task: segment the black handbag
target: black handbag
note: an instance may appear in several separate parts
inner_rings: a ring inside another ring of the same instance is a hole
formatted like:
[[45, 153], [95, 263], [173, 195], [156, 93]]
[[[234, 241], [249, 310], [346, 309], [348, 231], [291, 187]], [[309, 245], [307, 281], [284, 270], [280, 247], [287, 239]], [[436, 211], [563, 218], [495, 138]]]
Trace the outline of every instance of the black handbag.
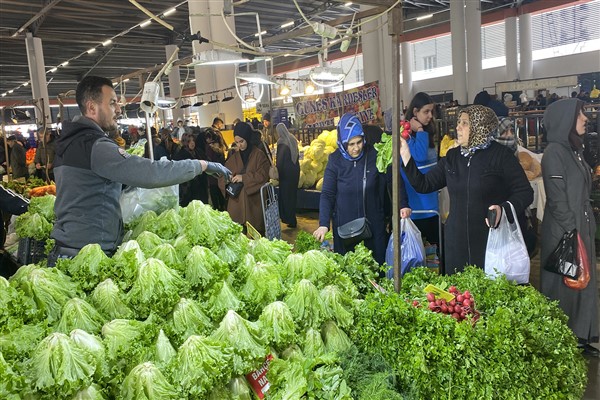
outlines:
[[[241, 192], [242, 189], [244, 185], [243, 182], [229, 182], [225, 187], [225, 191], [228, 196], [232, 198], [237, 198]], [[239, 175], [243, 175], [245, 172], [246, 168], [245, 165], [241, 172], [240, 170]]]
[[576, 259], [577, 249], [577, 232], [575, 228], [573, 230], [565, 233], [555, 249], [551, 254], [544, 266], [544, 270], [551, 272], [570, 278], [575, 279], [577, 278], [579, 270], [579, 266]]
[[372, 237], [369, 221], [366, 217], [365, 206], [366, 176], [367, 160], [365, 155], [365, 163], [363, 177], [363, 213], [364, 217], [360, 217], [338, 227], [337, 232], [339, 236], [342, 240], [345, 247], [351, 247], [359, 243]]

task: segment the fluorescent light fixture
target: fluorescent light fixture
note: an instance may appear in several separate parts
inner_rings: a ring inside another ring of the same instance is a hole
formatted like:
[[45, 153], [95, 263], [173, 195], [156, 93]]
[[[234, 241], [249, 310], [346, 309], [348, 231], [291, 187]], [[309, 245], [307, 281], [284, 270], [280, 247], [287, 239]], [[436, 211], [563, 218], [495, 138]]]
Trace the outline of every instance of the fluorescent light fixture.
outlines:
[[420, 16], [416, 18], [416, 21], [419, 21], [431, 18], [433, 17], [433, 14], [429, 14], [421, 16]]
[[216, 103], [220, 101], [217, 96], [218, 95], [213, 95], [212, 97], [211, 95], [211, 98], [210, 102], [209, 100], [207, 104], [212, 104]]
[[347, 2], [343, 5], [346, 7], [348, 7], [352, 5], [354, 3], [350, 2]]
[[256, 73], [238, 73], [236, 77], [239, 79], [247, 81], [252, 83], [272, 85], [277, 84], [271, 80], [270, 79], [266, 74]]
[[204, 51], [200, 53], [194, 54], [192, 58], [192, 62], [187, 66], [204, 65], [213, 65], [232, 64], [247, 63], [252, 61], [241, 53], [228, 50], [220, 49], [214, 49], [212, 50]]
[[87, 53], [90, 54], [94, 53], [96, 50], [96, 48], [92, 48], [88, 50]]
[[225, 96], [222, 100], [222, 102], [227, 102], [233, 100], [235, 97], [230, 91], [228, 95], [226, 91]]
[[7, 95], [6, 91], [5, 93], [2, 94], [2, 97], [8, 96]]
[[29, 85], [29, 81], [25, 82], [24, 81], [23, 86], [26, 87]]
[[112, 43], [112, 39], [109, 39], [103, 42], [102, 43], [103, 46], [107, 46], [111, 44]]
[[66, 61], [62, 63], [61, 62], [60, 66], [63, 67], [69, 64], [69, 61]]
[[192, 83], [196, 82], [196, 79], [194, 78], [189, 81]]
[[262, 32], [255, 33], [254, 36], [257, 37], [261, 35], [264, 35], [268, 32], [266, 31], [260, 31]]
[[151, 24], [153, 20], [149, 19], [145, 21], [139, 24], [141, 25], [138, 25], [142, 28], [143, 28]]
[[129, 78], [127, 78], [123, 80], [123, 82], [127, 82], [131, 79]]
[[323, 67], [314, 67], [310, 72], [310, 80], [317, 85], [323, 87], [331, 87], [336, 85], [342, 81], [345, 77], [345, 73], [341, 68]]
[[206, 103], [201, 99], [199, 100], [193, 104], [193, 107], [198, 107], [203, 105]]
[[12, 89], [7, 92], [10, 94], [14, 92], [15, 91]]
[[284, 28], [289, 27], [294, 25], [295, 22], [294, 21], [290, 21], [288, 22], [283, 24], [279, 27]]
[[289, 94], [291, 90], [290, 89], [287, 85], [284, 84], [280, 89], [279, 91], [279, 95], [284, 97], [288, 95]]
[[174, 8], [176, 7], [172, 8], [168, 10], [163, 13], [163, 16], [167, 16], [175, 12], [176, 12], [176, 8]]
[[57, 71], [57, 67], [55, 67], [51, 69], [48, 71], [51, 73], [53, 73]]

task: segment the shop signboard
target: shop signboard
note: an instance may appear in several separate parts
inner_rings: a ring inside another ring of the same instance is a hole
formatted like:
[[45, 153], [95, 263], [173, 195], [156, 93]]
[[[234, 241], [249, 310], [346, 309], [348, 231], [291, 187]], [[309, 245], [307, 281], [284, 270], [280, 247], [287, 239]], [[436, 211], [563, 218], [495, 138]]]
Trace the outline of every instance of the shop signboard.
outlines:
[[356, 115], [362, 123], [366, 123], [370, 122], [379, 124], [383, 123], [382, 111], [379, 96], [379, 89], [378, 80], [356, 88], [351, 89], [336, 93], [327, 93], [319, 95], [315, 95], [299, 97], [294, 97], [294, 108], [296, 117], [299, 124], [305, 128], [327, 127], [335, 125], [334, 120], [344, 114], [350, 112]]

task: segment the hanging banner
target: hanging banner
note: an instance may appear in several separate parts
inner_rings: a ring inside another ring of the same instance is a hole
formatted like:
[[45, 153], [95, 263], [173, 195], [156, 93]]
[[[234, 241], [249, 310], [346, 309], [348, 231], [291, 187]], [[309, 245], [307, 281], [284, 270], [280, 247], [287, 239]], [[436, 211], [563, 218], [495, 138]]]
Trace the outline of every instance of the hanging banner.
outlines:
[[297, 121], [305, 128], [326, 127], [334, 126], [334, 119], [346, 113], [352, 113], [356, 115], [363, 124], [370, 122], [379, 124], [383, 123], [382, 112], [380, 105], [378, 80], [356, 88], [351, 89], [341, 92], [299, 97], [293, 97], [295, 113]]

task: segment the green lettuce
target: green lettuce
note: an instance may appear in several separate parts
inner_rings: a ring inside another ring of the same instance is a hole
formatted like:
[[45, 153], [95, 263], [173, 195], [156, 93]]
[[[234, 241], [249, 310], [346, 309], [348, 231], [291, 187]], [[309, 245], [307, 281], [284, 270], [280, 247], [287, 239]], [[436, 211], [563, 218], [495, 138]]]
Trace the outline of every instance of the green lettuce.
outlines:
[[164, 262], [167, 267], [174, 269], [180, 272], [183, 272], [183, 266], [181, 260], [178, 255], [176, 250], [171, 244], [167, 243], [163, 243], [155, 248], [150, 254], [148, 258], [155, 258], [160, 260]]
[[237, 376], [239, 377], [232, 378], [229, 383], [229, 389], [231, 393], [231, 398], [235, 400], [254, 400], [254, 395], [250, 387], [246, 378], [242, 376]]
[[305, 337], [303, 343], [303, 347], [302, 351], [305, 356], [309, 358], [315, 358], [320, 357], [327, 353], [320, 331], [309, 327], [306, 331]]
[[294, 246], [294, 251], [297, 253], [304, 253], [310, 250], [319, 250], [321, 246], [321, 242], [320, 242], [311, 234], [303, 230], [300, 230], [296, 238]]
[[185, 283], [181, 277], [176, 271], [169, 268], [160, 260], [150, 258], [140, 265], [137, 277], [132, 287], [126, 296], [128, 304], [132, 307], [139, 317], [144, 318], [148, 317], [153, 311], [162, 316], [166, 316], [172, 309], [174, 305], [178, 302]]
[[114, 276], [120, 288], [124, 290], [130, 287], [133, 283], [140, 265], [146, 260], [146, 258], [138, 242], [134, 240], [130, 240], [121, 244], [112, 258], [114, 265], [110, 275]]
[[56, 328], [56, 332], [61, 332], [67, 334], [74, 329], [82, 329], [90, 333], [100, 333], [102, 326], [106, 319], [92, 306], [84, 300], [77, 298], [73, 298], [68, 300], [63, 307], [62, 315]]
[[218, 245], [216, 252], [217, 256], [223, 261], [229, 265], [232, 266], [236, 265], [240, 261], [247, 250], [247, 239], [244, 235], [240, 234], [239, 235], [227, 237], [222, 240]]
[[303, 279], [294, 286], [289, 294], [285, 297], [285, 301], [292, 313], [297, 324], [304, 327], [319, 327], [323, 321], [327, 318], [327, 311], [326, 306], [321, 297], [317, 288], [308, 279]]
[[108, 376], [109, 372], [109, 368], [104, 345], [100, 338], [81, 329], [76, 329], [70, 332], [70, 337], [78, 346], [91, 354], [95, 362], [95, 368], [94, 377], [96, 382], [100, 382], [104, 378]]
[[185, 278], [195, 290], [203, 290], [217, 278], [226, 278], [229, 272], [226, 264], [209, 249], [202, 246], [194, 246], [185, 259]]
[[31, 322], [37, 322], [42, 316], [35, 303], [29, 296], [24, 296], [22, 292], [11, 286], [5, 278], [0, 277], [0, 334], [9, 332], [18, 327]]
[[[384, 134], [381, 138], [381, 142], [374, 144], [374, 147], [377, 152], [376, 165], [377, 168], [380, 173], [386, 173], [388, 167], [392, 162], [392, 136], [389, 134]], [[403, 127], [401, 123], [400, 131], [403, 132]]]
[[267, 374], [267, 378], [271, 385], [268, 398], [276, 400], [299, 399], [303, 399], [308, 389], [308, 382], [302, 364], [294, 360], [274, 359], [270, 364]]
[[4, 334], [0, 335], [0, 352], [8, 361], [21, 361], [29, 359], [32, 352], [36, 346], [48, 333], [49, 329], [46, 320], [35, 324], [23, 325], [12, 330]]
[[292, 246], [283, 240], [272, 239], [272, 240], [262, 237], [261, 239], [250, 241], [250, 251], [251, 253], [257, 261], [272, 262], [276, 264], [280, 264], [284, 262], [287, 256], [291, 254]]
[[80, 390], [71, 400], [106, 400], [106, 397], [104, 396], [100, 387], [94, 384], [84, 389]]
[[186, 234], [180, 234], [176, 239], [172, 240], [172, 245], [176, 250], [181, 260], [185, 260], [186, 257], [193, 247], [188, 238]]
[[259, 318], [259, 322], [266, 339], [270, 345], [278, 349], [282, 349], [294, 343], [297, 339], [296, 328], [292, 315], [288, 307], [284, 302], [277, 301], [265, 306]]
[[211, 390], [218, 383], [228, 380], [231, 375], [231, 371], [233, 356], [231, 348], [227, 346], [224, 342], [207, 338], [203, 336], [192, 335], [182, 344], [178, 351], [169, 368], [171, 372], [170, 376], [183, 390], [195, 398], [200, 398]]
[[239, 292], [246, 305], [250, 315], [257, 316], [266, 305], [275, 301], [282, 294], [283, 290], [281, 279], [275, 265], [259, 262], [254, 264], [250, 271], [245, 284]]
[[310, 250], [303, 254], [303, 258], [302, 277], [316, 283], [323, 278], [327, 276], [338, 267], [320, 250]]
[[187, 223], [184, 229], [186, 234], [193, 244], [197, 244], [211, 248], [219, 245], [223, 239], [240, 234], [242, 230], [241, 226], [232, 221], [227, 212], [220, 212], [205, 204], [198, 200], [194, 200], [184, 209], [180, 211], [183, 218]]
[[20, 400], [21, 398], [18, 394], [22, 392], [25, 386], [25, 377], [15, 370], [11, 366], [4, 358], [2, 353], [0, 351], [0, 398], [10, 400]]
[[112, 319], [123, 318], [125, 319], [133, 317], [133, 311], [124, 303], [124, 296], [117, 285], [113, 281], [112, 279], [108, 279], [100, 283], [99, 283], [91, 294], [90, 299], [91, 303], [95, 306], [98, 311]]
[[152, 362], [145, 362], [134, 367], [125, 379], [122, 385], [120, 398], [124, 400], [167, 400], [171, 399], [175, 400], [179, 399], [178, 393], [174, 386], [170, 383], [158, 368]]
[[164, 240], [154, 233], [149, 231], [145, 231], [135, 238], [144, 254], [147, 256], [152, 253], [154, 249], [165, 242]]
[[102, 334], [106, 348], [106, 352], [107, 356], [110, 361], [125, 360], [130, 363], [133, 360], [139, 360], [141, 356], [145, 356], [147, 349], [151, 347], [158, 330], [154, 322], [150, 319], [146, 321], [142, 321], [123, 319], [115, 319], [105, 324], [102, 328]]
[[160, 329], [156, 342], [154, 346], [154, 359], [158, 367], [163, 367], [167, 366], [176, 355], [176, 351], [162, 329]]
[[160, 237], [164, 239], [169, 240], [176, 238], [182, 230], [184, 225], [181, 217], [177, 211], [173, 209], [169, 209], [160, 214], [151, 230], [155, 233]]
[[40, 241], [43, 241], [49, 238], [53, 227], [53, 225], [44, 218], [41, 214], [33, 213], [28, 211], [18, 216], [15, 221], [15, 231], [20, 238], [33, 238]]
[[112, 261], [102, 250], [99, 244], [88, 244], [82, 248], [76, 256], [70, 260], [64, 260], [57, 264], [57, 268], [68, 274], [74, 280], [86, 291], [93, 289], [100, 282], [105, 279], [107, 275], [112, 268]]
[[230, 310], [234, 310], [237, 311], [242, 309], [243, 304], [236, 293], [226, 281], [223, 282], [214, 286], [211, 292], [212, 294], [208, 300], [209, 309], [208, 310], [210, 315], [213, 320], [217, 320], [223, 316]]
[[290, 286], [301, 280], [303, 276], [302, 270], [303, 268], [303, 254], [293, 253], [288, 256], [285, 260], [282, 265], [282, 269], [281, 274], [288, 286]]
[[89, 386], [92, 382], [92, 377], [95, 371], [95, 361], [92, 355], [80, 347], [67, 335], [55, 332], [51, 334], [42, 340], [33, 352], [28, 367], [28, 376], [37, 391], [56, 398], [62, 398], [73, 396], [80, 388]]
[[157, 215], [154, 211], [150, 210], [145, 212], [138, 218], [133, 221], [129, 224], [129, 227], [132, 231], [132, 238], [137, 238], [142, 232], [147, 231], [152, 231], [157, 222]]
[[39, 214], [49, 222], [53, 223], [55, 219], [54, 206], [56, 198], [54, 195], [43, 195], [45, 196], [33, 197], [31, 199], [28, 208], [28, 212], [36, 214]]
[[223, 319], [218, 328], [212, 333], [211, 338], [218, 341], [226, 343], [229, 347], [233, 348], [234, 353], [233, 362], [233, 370], [234, 374], [246, 374], [256, 369], [263, 363], [268, 351], [266, 341], [258, 325], [241, 317], [235, 311], [230, 310]]
[[324, 302], [330, 318], [333, 318], [340, 326], [345, 328], [350, 327], [353, 323], [353, 305], [352, 298], [347, 296], [335, 285], [329, 285], [321, 290], [320, 295]]
[[182, 298], [174, 308], [168, 319], [168, 323], [165, 327], [167, 331], [177, 345], [181, 344], [191, 335], [207, 334], [212, 328], [212, 324], [211, 320], [203, 311], [197, 302], [186, 298]]
[[342, 353], [349, 350], [353, 345], [352, 341], [349, 338], [346, 333], [335, 324], [335, 322], [330, 320], [323, 324], [322, 331], [322, 336], [324, 340], [326, 351], [329, 352], [341, 354]]

